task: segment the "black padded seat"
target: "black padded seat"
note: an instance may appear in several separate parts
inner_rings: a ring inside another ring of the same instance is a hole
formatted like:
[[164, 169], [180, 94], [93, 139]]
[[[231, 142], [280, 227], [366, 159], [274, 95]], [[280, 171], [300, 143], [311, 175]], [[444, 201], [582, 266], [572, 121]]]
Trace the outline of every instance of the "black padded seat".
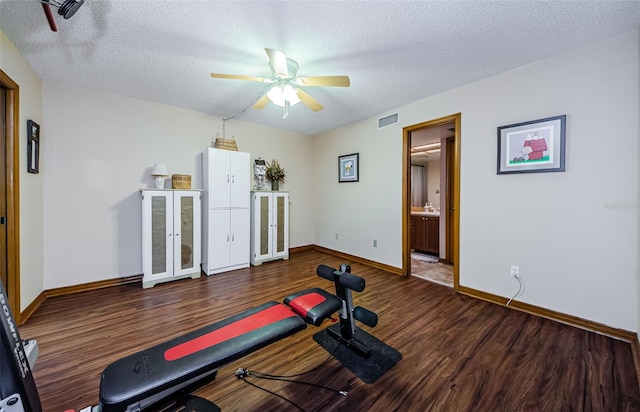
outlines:
[[281, 339], [294, 334], [306, 328], [306, 322], [289, 308], [277, 302], [269, 302], [259, 306], [153, 347], [128, 356], [118, 360], [106, 367], [101, 376], [99, 397], [102, 412], [134, 410], [139, 406], [144, 407], [163, 399], [180, 390], [203, 379], [215, 377], [216, 370], [222, 366]]
[[341, 299], [330, 293], [320, 288], [313, 288], [298, 292], [287, 296], [284, 300], [284, 304], [288, 306], [299, 315], [303, 317], [307, 323], [319, 326], [325, 319], [329, 318], [332, 314], [341, 309], [343, 304]]

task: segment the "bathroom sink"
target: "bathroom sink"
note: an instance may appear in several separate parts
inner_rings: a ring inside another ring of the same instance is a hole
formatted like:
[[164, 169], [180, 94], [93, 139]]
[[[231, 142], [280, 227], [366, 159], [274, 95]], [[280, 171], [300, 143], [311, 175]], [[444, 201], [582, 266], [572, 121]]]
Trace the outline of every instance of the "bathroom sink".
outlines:
[[411, 214], [413, 216], [418, 216], [435, 217], [439, 217], [441, 213], [437, 212], [425, 212], [427, 211], [421, 212], [416, 212], [412, 211]]

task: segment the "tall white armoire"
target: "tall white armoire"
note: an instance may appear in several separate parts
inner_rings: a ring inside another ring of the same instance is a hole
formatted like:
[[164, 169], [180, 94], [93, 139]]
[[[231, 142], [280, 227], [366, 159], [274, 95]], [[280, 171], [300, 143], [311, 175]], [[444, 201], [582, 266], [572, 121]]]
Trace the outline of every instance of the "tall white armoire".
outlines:
[[248, 267], [250, 250], [250, 189], [251, 181], [250, 158], [249, 153], [212, 148], [207, 148], [203, 153], [203, 224], [202, 247], [202, 270], [208, 275]]

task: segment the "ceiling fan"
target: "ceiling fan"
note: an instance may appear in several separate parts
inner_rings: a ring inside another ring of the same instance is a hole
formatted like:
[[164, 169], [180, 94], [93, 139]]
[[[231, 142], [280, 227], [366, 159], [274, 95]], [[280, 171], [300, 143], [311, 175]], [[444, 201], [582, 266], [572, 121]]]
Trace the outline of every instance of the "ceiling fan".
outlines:
[[351, 84], [348, 76], [330, 76], [296, 77], [299, 66], [297, 62], [287, 57], [285, 53], [279, 50], [264, 48], [269, 58], [269, 63], [273, 76], [268, 78], [241, 75], [210, 73], [213, 78], [248, 80], [273, 84], [266, 93], [254, 104], [253, 108], [260, 109], [265, 107], [270, 100], [276, 105], [284, 107], [284, 117], [287, 118], [289, 107], [301, 102], [310, 109], [315, 112], [322, 110], [324, 106], [299, 87], [304, 86], [328, 86], [347, 87]]
[[58, 14], [64, 17], [64, 19], [68, 19], [74, 15], [84, 2], [84, 0], [39, 0], [42, 5], [44, 12], [51, 30], [57, 33], [57, 27], [51, 10], [51, 6], [58, 7]]

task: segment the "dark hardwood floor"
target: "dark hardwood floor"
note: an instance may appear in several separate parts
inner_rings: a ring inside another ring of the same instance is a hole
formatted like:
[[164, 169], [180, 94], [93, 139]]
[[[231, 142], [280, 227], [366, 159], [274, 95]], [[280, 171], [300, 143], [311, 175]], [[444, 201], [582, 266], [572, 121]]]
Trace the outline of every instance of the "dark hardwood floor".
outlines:
[[[630, 344], [576, 328], [454, 293], [452, 289], [413, 277], [402, 277], [357, 263], [351, 263], [353, 273], [364, 277], [368, 285], [363, 293], [354, 293], [354, 303], [379, 313], [379, 326], [362, 328], [402, 353], [403, 359], [373, 384], [366, 384], [333, 358], [313, 372], [297, 379], [348, 391], [347, 397], [310, 386], [249, 378], [251, 382], [274, 391], [309, 411], [640, 411], [640, 392], [633, 362]], [[44, 410], [57, 412], [97, 404], [100, 375], [105, 366], [118, 358], [180, 335], [270, 300], [278, 300], [295, 291], [316, 286], [332, 291], [333, 284], [315, 275], [315, 269], [321, 263], [337, 268], [343, 259], [312, 250], [292, 254], [291, 260], [266, 263], [261, 266], [217, 275], [168, 283], [144, 291], [138, 283], [48, 299], [21, 329], [22, 337], [37, 339], [41, 351], [34, 372]], [[266, 347], [220, 369], [216, 380], [194, 393], [213, 401], [225, 411], [297, 411], [295, 407], [236, 378], [234, 373], [239, 366], [271, 374], [295, 374], [309, 370], [327, 360], [328, 354], [311, 339], [320, 328], [310, 326], [304, 331]]]

